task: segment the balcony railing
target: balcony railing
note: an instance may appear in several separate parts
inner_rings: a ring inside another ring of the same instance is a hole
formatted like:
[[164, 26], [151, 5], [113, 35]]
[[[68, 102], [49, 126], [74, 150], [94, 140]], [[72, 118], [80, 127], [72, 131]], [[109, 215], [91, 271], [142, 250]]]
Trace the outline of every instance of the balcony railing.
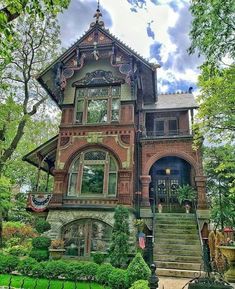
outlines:
[[142, 138], [148, 139], [163, 138], [172, 138], [183, 137], [187, 136], [188, 137], [192, 136], [192, 132], [190, 132], [190, 130], [177, 129], [179, 130], [160, 131], [144, 131], [142, 134]]

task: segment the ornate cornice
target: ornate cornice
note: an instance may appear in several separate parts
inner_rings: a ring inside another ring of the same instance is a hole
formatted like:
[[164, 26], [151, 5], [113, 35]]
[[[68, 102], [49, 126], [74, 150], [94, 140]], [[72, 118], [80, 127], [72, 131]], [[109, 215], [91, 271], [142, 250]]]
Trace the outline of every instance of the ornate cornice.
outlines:
[[87, 73], [85, 77], [77, 81], [72, 84], [73, 87], [84, 86], [98, 85], [111, 84], [120, 84], [125, 82], [125, 80], [121, 78], [114, 76], [111, 71], [97, 70], [92, 72]]

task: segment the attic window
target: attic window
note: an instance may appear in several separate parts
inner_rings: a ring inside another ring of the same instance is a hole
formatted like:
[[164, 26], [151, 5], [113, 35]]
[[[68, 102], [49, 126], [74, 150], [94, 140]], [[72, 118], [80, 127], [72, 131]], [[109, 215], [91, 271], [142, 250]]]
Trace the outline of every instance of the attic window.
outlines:
[[77, 88], [76, 95], [76, 123], [82, 124], [89, 123], [87, 124], [109, 123], [119, 121], [120, 97], [120, 86], [102, 86], [98, 87]]

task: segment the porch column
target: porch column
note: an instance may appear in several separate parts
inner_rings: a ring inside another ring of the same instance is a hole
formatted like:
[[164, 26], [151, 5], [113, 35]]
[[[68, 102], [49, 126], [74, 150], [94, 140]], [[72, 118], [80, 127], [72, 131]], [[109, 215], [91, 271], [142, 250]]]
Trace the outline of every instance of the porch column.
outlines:
[[149, 185], [151, 181], [151, 176], [149, 175], [143, 175], [139, 177], [141, 178], [140, 179], [142, 184], [142, 193], [141, 206], [145, 207], [149, 207], [150, 206], [149, 197]]
[[208, 206], [206, 198], [206, 177], [204, 176], [196, 176], [195, 178], [196, 188], [197, 186], [198, 198], [198, 209], [208, 209]]

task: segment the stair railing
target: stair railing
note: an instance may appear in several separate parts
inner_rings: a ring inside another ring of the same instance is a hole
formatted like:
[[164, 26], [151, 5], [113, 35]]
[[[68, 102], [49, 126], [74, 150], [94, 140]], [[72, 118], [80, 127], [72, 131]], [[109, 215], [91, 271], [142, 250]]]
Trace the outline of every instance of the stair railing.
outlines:
[[200, 239], [201, 251], [203, 254], [203, 242], [200, 230], [200, 226], [199, 221], [197, 210], [196, 202], [193, 202], [195, 213], [196, 220], [197, 224], [199, 239]]

